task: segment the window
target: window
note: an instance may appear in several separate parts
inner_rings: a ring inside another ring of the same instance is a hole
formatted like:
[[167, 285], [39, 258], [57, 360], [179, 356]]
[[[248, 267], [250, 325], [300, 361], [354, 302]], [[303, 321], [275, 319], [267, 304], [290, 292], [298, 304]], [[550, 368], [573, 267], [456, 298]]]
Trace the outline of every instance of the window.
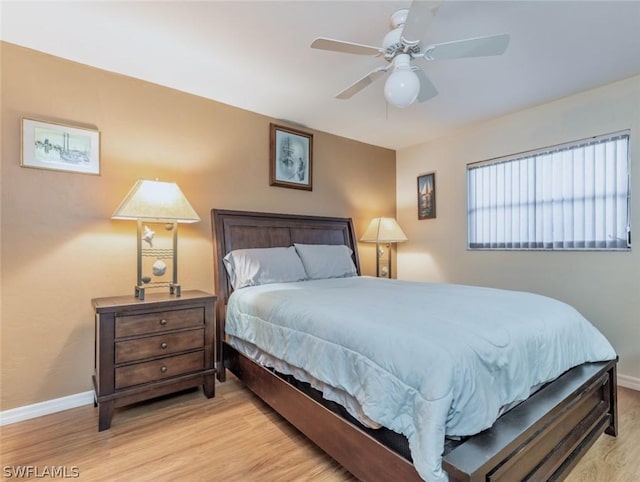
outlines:
[[576, 250], [588, 249], [625, 250], [630, 249], [629, 198], [629, 131], [626, 131], [498, 159], [467, 165], [468, 195], [468, 245], [470, 249], [521, 249]]

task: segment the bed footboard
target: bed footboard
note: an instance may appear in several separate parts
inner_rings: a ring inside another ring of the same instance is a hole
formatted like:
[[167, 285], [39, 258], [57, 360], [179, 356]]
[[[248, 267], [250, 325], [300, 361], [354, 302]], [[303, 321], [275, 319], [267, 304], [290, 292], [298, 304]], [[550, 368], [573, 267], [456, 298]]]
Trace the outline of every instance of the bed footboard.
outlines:
[[588, 449], [606, 429], [614, 432], [617, 417], [616, 390], [616, 361], [597, 363], [589, 363], [573, 368], [497, 420], [491, 428], [471, 438], [448, 454], [444, 460], [443, 466], [454, 479], [467, 481], [563, 480]]
[[[492, 428], [470, 438], [447, 454], [443, 460], [443, 467], [453, 481], [563, 480], [603, 431], [615, 436], [617, 430], [616, 361], [584, 364], [570, 370], [500, 418]], [[361, 481], [421, 480], [413, 465], [401, 456], [386, 447], [355, 425], [339, 417], [271, 372], [238, 352], [224, 342], [224, 365], [250, 389]]]

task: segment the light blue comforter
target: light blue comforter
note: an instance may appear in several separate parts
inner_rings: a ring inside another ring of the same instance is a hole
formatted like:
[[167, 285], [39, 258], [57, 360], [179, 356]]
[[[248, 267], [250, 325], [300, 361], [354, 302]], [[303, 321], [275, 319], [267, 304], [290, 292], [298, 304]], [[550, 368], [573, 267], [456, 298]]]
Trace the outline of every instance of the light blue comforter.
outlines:
[[569, 305], [549, 298], [528, 293], [467, 286], [408, 282], [365, 277], [356, 277], [264, 285], [236, 290], [229, 299], [226, 321], [226, 333], [251, 343], [274, 356], [305, 370], [317, 379], [345, 391], [357, 399], [369, 418], [407, 437], [415, 467], [422, 478], [430, 482], [448, 480], [441, 464], [445, 436], [473, 435], [491, 426], [504, 406], [528, 397], [532, 387], [555, 378], [570, 368], [583, 363], [615, 359], [615, 351], [602, 334]]

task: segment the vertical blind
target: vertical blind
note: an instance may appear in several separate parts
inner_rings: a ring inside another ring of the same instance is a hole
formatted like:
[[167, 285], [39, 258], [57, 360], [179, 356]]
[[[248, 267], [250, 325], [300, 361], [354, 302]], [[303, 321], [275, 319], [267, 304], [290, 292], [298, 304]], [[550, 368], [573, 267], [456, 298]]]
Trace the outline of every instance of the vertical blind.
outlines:
[[629, 131], [625, 131], [499, 159], [467, 165], [468, 193], [468, 245], [472, 249], [630, 249], [629, 200]]

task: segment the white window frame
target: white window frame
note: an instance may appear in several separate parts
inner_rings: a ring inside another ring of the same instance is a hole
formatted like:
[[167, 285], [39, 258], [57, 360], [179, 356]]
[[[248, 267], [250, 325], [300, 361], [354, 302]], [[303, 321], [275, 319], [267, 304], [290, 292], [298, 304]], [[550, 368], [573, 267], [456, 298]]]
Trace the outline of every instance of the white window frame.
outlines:
[[617, 132], [470, 164], [467, 165], [467, 218], [468, 226], [467, 247], [471, 250], [590, 250], [627, 251], [631, 250], [630, 130]]

